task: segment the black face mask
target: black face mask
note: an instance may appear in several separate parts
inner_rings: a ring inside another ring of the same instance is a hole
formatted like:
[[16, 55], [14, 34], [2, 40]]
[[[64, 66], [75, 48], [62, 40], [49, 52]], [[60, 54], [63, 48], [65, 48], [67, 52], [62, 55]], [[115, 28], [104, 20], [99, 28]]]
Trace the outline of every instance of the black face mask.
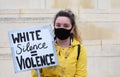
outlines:
[[55, 36], [60, 39], [63, 40], [67, 39], [70, 35], [71, 29], [69, 30], [62, 28], [58, 28], [56, 29], [55, 27]]

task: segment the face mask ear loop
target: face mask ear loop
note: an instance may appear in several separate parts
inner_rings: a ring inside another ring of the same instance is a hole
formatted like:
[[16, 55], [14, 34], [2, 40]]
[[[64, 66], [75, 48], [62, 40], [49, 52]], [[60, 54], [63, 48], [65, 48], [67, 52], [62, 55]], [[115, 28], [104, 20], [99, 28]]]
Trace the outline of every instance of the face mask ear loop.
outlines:
[[72, 33], [70, 36], [70, 45], [72, 45], [73, 39]]
[[[70, 33], [70, 38], [73, 38], [73, 33]], [[70, 30], [70, 32], [73, 28], [73, 24], [72, 27]]]
[[69, 30], [72, 30], [73, 26], [72, 24], [72, 28]]

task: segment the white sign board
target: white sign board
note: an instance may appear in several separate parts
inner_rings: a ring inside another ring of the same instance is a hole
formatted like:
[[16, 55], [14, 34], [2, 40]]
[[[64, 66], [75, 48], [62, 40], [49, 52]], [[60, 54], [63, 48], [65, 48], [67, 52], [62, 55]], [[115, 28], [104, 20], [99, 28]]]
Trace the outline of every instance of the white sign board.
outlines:
[[54, 42], [54, 38], [52, 33], [52, 29], [50, 25], [46, 26], [42, 26], [30, 28], [22, 29], [17, 30], [9, 31], [9, 37], [11, 46], [12, 54], [14, 65], [15, 72], [28, 71], [26, 70], [38, 69], [46, 67], [58, 65], [58, 63], [55, 49]]

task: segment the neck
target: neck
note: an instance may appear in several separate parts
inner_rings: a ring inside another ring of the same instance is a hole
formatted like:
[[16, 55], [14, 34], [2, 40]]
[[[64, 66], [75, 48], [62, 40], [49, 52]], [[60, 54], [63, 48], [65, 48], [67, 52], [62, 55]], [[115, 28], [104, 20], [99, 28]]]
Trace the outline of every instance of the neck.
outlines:
[[64, 40], [61, 40], [57, 38], [56, 41], [58, 45], [64, 48], [68, 47], [70, 44], [70, 37]]

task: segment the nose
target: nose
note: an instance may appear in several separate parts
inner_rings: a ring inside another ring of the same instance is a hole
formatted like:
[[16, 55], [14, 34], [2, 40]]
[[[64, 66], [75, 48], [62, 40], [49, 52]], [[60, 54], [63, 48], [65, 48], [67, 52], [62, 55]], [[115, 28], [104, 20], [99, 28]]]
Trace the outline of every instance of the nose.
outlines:
[[61, 24], [60, 28], [64, 28], [64, 25]]

